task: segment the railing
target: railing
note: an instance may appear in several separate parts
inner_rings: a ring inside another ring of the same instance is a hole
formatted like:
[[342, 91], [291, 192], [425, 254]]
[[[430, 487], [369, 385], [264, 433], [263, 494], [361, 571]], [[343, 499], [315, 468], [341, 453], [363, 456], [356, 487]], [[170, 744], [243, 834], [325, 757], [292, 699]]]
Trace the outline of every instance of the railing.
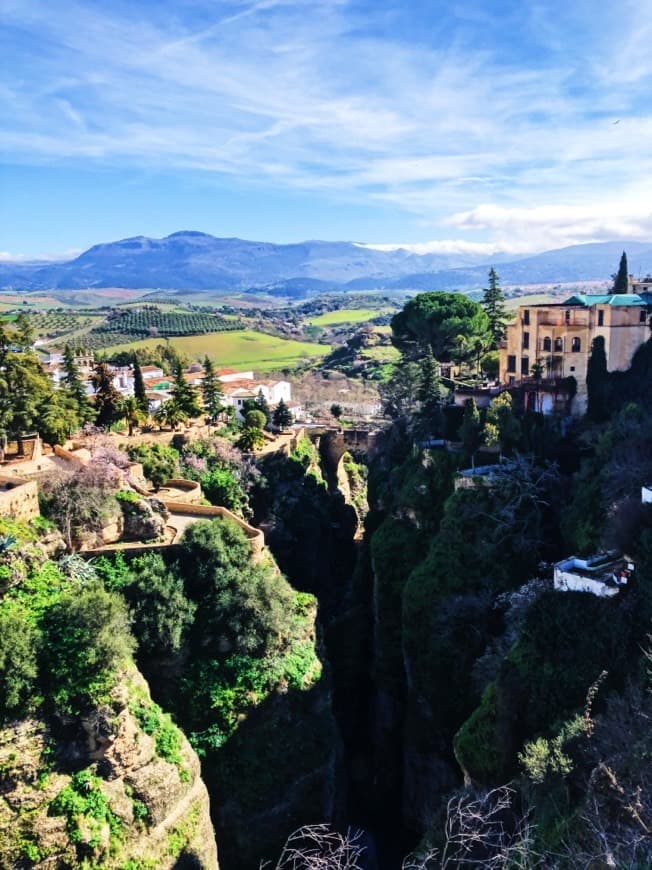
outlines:
[[561, 377], [545, 378], [544, 377], [538, 378], [528, 376], [521, 378], [503, 386], [502, 389], [508, 389], [527, 386], [527, 387], [548, 388], [558, 388], [562, 386], [562, 383], [565, 379]]

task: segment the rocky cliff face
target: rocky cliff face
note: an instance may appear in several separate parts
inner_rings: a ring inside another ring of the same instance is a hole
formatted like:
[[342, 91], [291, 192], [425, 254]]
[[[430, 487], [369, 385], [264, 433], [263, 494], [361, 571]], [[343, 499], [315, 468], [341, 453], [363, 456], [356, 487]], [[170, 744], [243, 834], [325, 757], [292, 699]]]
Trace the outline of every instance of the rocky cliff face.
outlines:
[[210, 819], [208, 793], [200, 775], [199, 760], [183, 735], [151, 701], [147, 685], [138, 671], [131, 670], [114, 690], [110, 707], [91, 711], [82, 718], [55, 719], [31, 718], [11, 723], [0, 731], [0, 866], [9, 868], [57, 866], [76, 867], [100, 866], [144, 870], [177, 867], [181, 861], [210, 870], [218, 870], [216, 846]]

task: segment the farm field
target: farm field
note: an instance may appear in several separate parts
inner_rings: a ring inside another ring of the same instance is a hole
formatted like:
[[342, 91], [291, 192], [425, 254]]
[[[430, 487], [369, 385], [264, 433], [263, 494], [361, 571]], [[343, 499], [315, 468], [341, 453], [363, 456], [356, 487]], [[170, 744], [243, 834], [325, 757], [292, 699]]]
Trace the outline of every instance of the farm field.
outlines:
[[336, 310], [308, 319], [313, 326], [326, 327], [352, 323], [359, 323], [366, 322], [376, 317], [387, 314], [392, 313], [393, 309], [386, 308], [376, 309], [369, 308], [365, 309], [344, 309]]
[[[261, 373], [293, 367], [303, 360], [329, 354], [331, 346], [283, 339], [250, 330], [245, 331], [210, 333], [202, 335], [170, 338], [169, 343], [179, 351], [192, 359], [201, 359], [207, 355], [220, 366], [242, 369], [252, 369], [256, 372]], [[139, 348], [153, 348], [162, 343], [162, 338], [152, 338], [115, 346], [109, 349], [111, 353]]]
[[396, 363], [400, 358], [400, 352], [395, 347], [386, 345], [377, 345], [377, 346], [364, 349], [361, 355], [366, 359], [372, 359], [378, 362], [385, 363]]

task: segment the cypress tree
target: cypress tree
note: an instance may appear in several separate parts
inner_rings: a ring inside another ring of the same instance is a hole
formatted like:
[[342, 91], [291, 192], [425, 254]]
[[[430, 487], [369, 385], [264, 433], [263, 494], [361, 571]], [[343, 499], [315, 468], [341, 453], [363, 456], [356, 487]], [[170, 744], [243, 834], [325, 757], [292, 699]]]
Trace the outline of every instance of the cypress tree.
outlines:
[[146, 389], [140, 365], [137, 356], [134, 354], [133, 361], [134, 391], [134, 397], [136, 400], [139, 408], [143, 413], [148, 414], [149, 412], [149, 403], [146, 394]]
[[613, 293], [628, 293], [628, 268], [626, 252], [623, 251], [620, 261], [619, 268], [614, 278]]
[[431, 348], [428, 344], [424, 352], [421, 375], [417, 396], [420, 404], [419, 417], [422, 424], [419, 428], [423, 435], [433, 435], [441, 429], [441, 403], [440, 380], [436, 362]]
[[264, 413], [266, 418], [266, 426], [269, 426], [271, 419], [271, 411], [268, 403], [263, 392], [262, 388], [260, 388], [257, 395], [255, 401], [257, 409]]
[[82, 380], [80, 371], [76, 361], [74, 352], [69, 345], [65, 345], [62, 366], [65, 374], [61, 381], [63, 387], [66, 393], [70, 396], [74, 403], [76, 408], [78, 418], [82, 424], [89, 422], [94, 418], [95, 412], [89, 400]]
[[204, 375], [201, 385], [201, 389], [203, 405], [210, 422], [214, 422], [223, 409], [223, 391], [211, 360], [206, 356], [204, 360]]
[[465, 451], [470, 456], [472, 463], [480, 442], [480, 436], [482, 427], [479, 410], [474, 399], [472, 398], [466, 400], [464, 408], [464, 414], [460, 430], [460, 437], [463, 443]]
[[184, 373], [180, 361], [175, 364], [174, 383], [171, 393], [172, 398], [179, 410], [189, 418], [196, 417], [201, 413], [194, 390], [184, 377]]
[[494, 347], [497, 347], [500, 341], [504, 338], [506, 326], [509, 319], [505, 305], [505, 298], [499, 283], [499, 278], [493, 266], [489, 272], [488, 276], [489, 280], [489, 286], [483, 290], [483, 297], [481, 304], [489, 320], [490, 330]]
[[91, 377], [91, 381], [95, 391], [95, 399], [96, 421], [98, 425], [107, 427], [120, 418], [122, 397], [118, 390], [113, 386], [113, 374], [106, 363], [98, 363]]
[[592, 342], [591, 354], [588, 361], [586, 382], [588, 395], [587, 416], [597, 422], [606, 420], [609, 415], [609, 394], [610, 378], [607, 366], [604, 337], [598, 335]]

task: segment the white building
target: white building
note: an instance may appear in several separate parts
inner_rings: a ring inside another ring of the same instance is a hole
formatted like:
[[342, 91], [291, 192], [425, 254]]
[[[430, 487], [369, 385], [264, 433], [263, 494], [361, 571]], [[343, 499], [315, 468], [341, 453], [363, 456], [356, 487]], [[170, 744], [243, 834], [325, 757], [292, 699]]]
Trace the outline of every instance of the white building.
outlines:
[[618, 594], [620, 586], [626, 586], [630, 577], [636, 566], [626, 557], [620, 557], [612, 551], [585, 558], [572, 556], [555, 564], [554, 569], [554, 588], [559, 591], [572, 591], [587, 592], [600, 597], [612, 597]]

